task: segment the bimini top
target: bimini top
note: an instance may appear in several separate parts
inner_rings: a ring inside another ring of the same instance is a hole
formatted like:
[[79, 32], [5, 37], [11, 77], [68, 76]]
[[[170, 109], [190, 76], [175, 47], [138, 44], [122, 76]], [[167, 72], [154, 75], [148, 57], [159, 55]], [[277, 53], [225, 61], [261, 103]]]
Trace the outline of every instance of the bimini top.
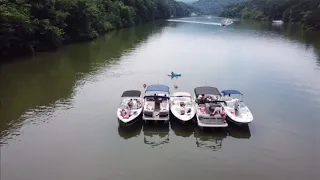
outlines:
[[222, 90], [224, 91], [220, 91], [224, 94], [222, 95], [234, 94], [238, 94], [242, 95], [242, 93], [240, 91], [236, 90]]
[[155, 85], [151, 85], [147, 86], [147, 88], [145, 92], [150, 91], [155, 91], [168, 92], [169, 94], [169, 87], [165, 85], [157, 84], [153, 84]]
[[126, 90], [128, 91], [124, 91], [121, 97], [140, 97], [141, 93], [140, 91], [136, 90]]
[[194, 90], [194, 91], [196, 95], [197, 96], [201, 94], [213, 95], [217, 95], [221, 96], [221, 94], [217, 88], [208, 86], [204, 86], [202, 87], [196, 87]]

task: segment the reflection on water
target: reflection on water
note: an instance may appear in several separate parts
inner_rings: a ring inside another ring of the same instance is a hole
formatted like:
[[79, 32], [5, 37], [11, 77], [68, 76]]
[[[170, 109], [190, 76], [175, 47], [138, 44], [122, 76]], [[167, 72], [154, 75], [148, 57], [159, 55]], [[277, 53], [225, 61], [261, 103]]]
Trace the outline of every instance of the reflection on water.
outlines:
[[158, 146], [162, 148], [163, 146], [164, 145], [169, 143], [169, 123], [158, 123], [160, 124], [152, 123], [147, 123], [149, 124], [144, 124], [143, 129], [143, 134], [144, 142], [147, 146], [148, 145], [153, 148]]
[[124, 139], [129, 139], [133, 137], [138, 137], [141, 133], [141, 132], [143, 125], [143, 121], [141, 120], [129, 126], [124, 126], [119, 124], [118, 128], [118, 132], [119, 136], [123, 138]]
[[228, 135], [234, 138], [241, 139], [249, 139], [251, 136], [250, 127], [247, 125], [238, 126], [231, 123], [229, 123], [227, 130], [228, 128]]
[[192, 122], [188, 122], [183, 124], [179, 121], [176, 119], [174, 117], [172, 121], [170, 121], [171, 126], [171, 130], [173, 131], [176, 136], [185, 137], [189, 137], [193, 134], [194, 130], [194, 126], [195, 127], [193, 123]]
[[161, 123], [159, 124], [151, 123], [145, 124], [144, 121], [140, 120], [134, 124], [125, 127], [119, 125], [118, 130], [119, 136], [127, 140], [134, 137], [140, 137], [142, 132], [144, 143], [151, 147], [162, 147], [166, 144], [170, 144], [169, 132], [170, 130], [169, 125], [176, 136], [186, 138], [190, 138], [193, 133], [196, 142], [196, 146], [199, 148], [209, 149], [213, 151], [216, 151], [222, 148], [223, 140], [228, 136], [238, 139], [250, 139], [251, 135], [250, 129], [248, 125], [239, 126], [229, 123], [229, 126], [225, 129], [214, 128], [210, 128], [200, 129], [195, 122], [191, 121], [186, 123], [182, 123], [176, 119], [172, 119], [168, 124]]
[[196, 146], [199, 148], [209, 149], [213, 151], [216, 151], [221, 149], [222, 147], [223, 141], [227, 136], [227, 132], [223, 129], [214, 129], [210, 128], [206, 129], [207, 128], [202, 129], [198, 128], [195, 128], [194, 135], [194, 136], [196, 140]]
[[[0, 98], [1, 102], [0, 115], [0, 145], [5, 142], [6, 137], [13, 135], [19, 135], [18, 130], [22, 125], [36, 119], [42, 123], [58, 110], [66, 110], [72, 107], [73, 96], [86, 82], [95, 80], [97, 74], [102, 73], [106, 77], [114, 76], [118, 74], [111, 71], [102, 71], [107, 67], [115, 66], [116, 64], [125, 53], [130, 51], [148, 39], [148, 37], [160, 32], [164, 26], [163, 22], [156, 23], [158, 24], [153, 23], [142, 26], [120, 30], [109, 34], [94, 41], [67, 46], [55, 53], [39, 53], [35, 58], [8, 63], [0, 64]], [[41, 116], [39, 113], [46, 114]]]

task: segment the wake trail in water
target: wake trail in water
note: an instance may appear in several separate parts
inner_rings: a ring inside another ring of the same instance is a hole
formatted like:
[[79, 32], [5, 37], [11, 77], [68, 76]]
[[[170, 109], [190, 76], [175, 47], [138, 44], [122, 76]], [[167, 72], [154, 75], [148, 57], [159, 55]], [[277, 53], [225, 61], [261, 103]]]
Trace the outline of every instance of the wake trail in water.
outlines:
[[212, 25], [221, 26], [221, 23], [210, 22], [206, 22], [194, 21], [180, 20], [173, 20], [171, 19], [166, 21], [176, 22], [180, 22], [189, 23], [201, 24]]

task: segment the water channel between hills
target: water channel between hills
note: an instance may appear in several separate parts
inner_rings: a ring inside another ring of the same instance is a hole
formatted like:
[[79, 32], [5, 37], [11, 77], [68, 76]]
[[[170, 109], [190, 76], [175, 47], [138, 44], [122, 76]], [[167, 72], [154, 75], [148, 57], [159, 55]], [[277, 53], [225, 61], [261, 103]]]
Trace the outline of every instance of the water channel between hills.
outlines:
[[[313, 180], [318, 178], [320, 163], [320, 137], [317, 133], [319, 129], [320, 91], [320, 39], [312, 35], [305, 36], [297, 27], [285, 27], [269, 24], [245, 21], [237, 21], [226, 27], [219, 26], [221, 19], [212, 17], [193, 17], [171, 22], [155, 22], [114, 32], [90, 42], [66, 46], [56, 52], [40, 53], [35, 58], [27, 58], [1, 65], [0, 78], [0, 90], [1, 104], [0, 115], [1, 161], [1, 180], [97, 180], [108, 179], [116, 180], [131, 179], [148, 180], [179, 179], [190, 180], [202, 178], [229, 179], [296, 179]], [[174, 121], [167, 126], [147, 126], [139, 123], [128, 129], [119, 128], [116, 113], [122, 92], [129, 89], [143, 90], [143, 85], [155, 83], [167, 84], [172, 92], [185, 91], [192, 93], [196, 86], [210, 85], [222, 89], [239, 89], [244, 95], [244, 101], [253, 113], [254, 120], [248, 127], [240, 128], [231, 125], [226, 131], [203, 132], [194, 124], [182, 125]], [[166, 75], [172, 71], [182, 73], [182, 77], [172, 79]], [[173, 89], [174, 85], [178, 85], [179, 89]]]

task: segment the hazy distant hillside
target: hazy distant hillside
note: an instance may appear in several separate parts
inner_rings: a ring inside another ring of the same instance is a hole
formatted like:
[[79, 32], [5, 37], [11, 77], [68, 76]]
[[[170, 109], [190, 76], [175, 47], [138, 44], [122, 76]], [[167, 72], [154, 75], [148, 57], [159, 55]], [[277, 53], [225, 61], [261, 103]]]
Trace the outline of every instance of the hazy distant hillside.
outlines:
[[223, 9], [223, 7], [228, 5], [235, 4], [241, 2], [248, 1], [246, 0], [198, 0], [198, 1], [191, 3], [191, 5], [198, 8], [204, 12], [206, 14], [214, 14], [216, 15], [220, 14]]

